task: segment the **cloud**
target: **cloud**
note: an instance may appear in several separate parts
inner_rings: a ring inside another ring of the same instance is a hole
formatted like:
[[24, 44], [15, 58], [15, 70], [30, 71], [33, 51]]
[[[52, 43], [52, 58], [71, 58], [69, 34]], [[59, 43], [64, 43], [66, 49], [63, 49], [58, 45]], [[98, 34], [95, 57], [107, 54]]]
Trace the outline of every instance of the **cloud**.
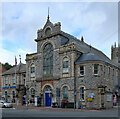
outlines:
[[[85, 38], [85, 42], [103, 51], [106, 55], [110, 57], [110, 48], [113, 43], [118, 40], [117, 35], [117, 3], [113, 3], [103, 2], [99, 3], [91, 2], [76, 2], [78, 3], [70, 2], [36, 2], [38, 3], [31, 2], [33, 3], [27, 2], [22, 2], [16, 3], [12, 2], [10, 3], [3, 3], [3, 12], [2, 21], [3, 19], [2, 25], [2, 29], [3, 37], [1, 41], [0, 39], [1, 45], [1, 46], [0, 50], [3, 51], [1, 61], [8, 61], [13, 64], [13, 63], [10, 59], [10, 57], [14, 57], [16, 55], [22, 54], [22, 60], [24, 61], [26, 53], [32, 52], [36, 52], [37, 45], [34, 40], [37, 36], [37, 30], [43, 27], [46, 21], [47, 17], [47, 10], [49, 6], [50, 8], [50, 20], [54, 23], [58, 22], [60, 21], [62, 25], [62, 30], [79, 38], [82, 36], [86, 37]], [[5, 57], [9, 55], [9, 59]], [[11, 49], [10, 45], [12, 45], [13, 46]], [[6, 45], [7, 42], [9, 45]], [[7, 60], [2, 60], [5, 59]]]

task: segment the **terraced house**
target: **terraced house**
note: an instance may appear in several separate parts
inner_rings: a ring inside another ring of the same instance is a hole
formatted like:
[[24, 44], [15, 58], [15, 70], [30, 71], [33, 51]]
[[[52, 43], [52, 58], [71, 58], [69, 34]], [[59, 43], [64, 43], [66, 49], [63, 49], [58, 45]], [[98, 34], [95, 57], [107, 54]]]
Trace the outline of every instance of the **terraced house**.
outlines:
[[22, 104], [23, 103], [23, 99], [25, 95], [25, 87], [26, 83], [25, 85], [26, 75], [26, 65], [21, 63], [20, 61], [19, 65], [15, 66], [9, 70], [3, 73], [2, 76], [2, 98], [7, 101], [14, 103]]

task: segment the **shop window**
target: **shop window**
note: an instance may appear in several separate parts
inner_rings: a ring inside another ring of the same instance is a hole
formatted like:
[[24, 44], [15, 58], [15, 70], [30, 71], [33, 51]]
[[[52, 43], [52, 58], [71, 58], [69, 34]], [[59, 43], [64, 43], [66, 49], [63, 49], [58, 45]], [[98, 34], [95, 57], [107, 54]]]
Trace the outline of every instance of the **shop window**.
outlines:
[[12, 92], [13, 96], [13, 100], [15, 97], [15, 91]]

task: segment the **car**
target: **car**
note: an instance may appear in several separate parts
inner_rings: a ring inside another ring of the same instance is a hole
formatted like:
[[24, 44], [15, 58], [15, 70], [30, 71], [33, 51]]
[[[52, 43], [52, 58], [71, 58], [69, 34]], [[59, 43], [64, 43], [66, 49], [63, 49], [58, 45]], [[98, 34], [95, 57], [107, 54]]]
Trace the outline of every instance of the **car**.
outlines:
[[5, 107], [8, 108], [12, 108], [13, 107], [12, 103], [2, 100], [0, 100], [0, 107], [5, 108]]
[[5, 102], [5, 100], [0, 100], [0, 108], [4, 107], [3, 106], [3, 102]]

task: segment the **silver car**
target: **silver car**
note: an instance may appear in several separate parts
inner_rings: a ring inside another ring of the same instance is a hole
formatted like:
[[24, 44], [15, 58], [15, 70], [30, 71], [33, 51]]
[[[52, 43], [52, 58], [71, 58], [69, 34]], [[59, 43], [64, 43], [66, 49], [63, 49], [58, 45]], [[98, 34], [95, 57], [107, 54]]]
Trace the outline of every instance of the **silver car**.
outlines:
[[9, 102], [7, 102], [3, 100], [0, 100], [0, 107], [5, 108], [5, 107], [8, 108], [6, 107], [11, 108], [14, 106]]

